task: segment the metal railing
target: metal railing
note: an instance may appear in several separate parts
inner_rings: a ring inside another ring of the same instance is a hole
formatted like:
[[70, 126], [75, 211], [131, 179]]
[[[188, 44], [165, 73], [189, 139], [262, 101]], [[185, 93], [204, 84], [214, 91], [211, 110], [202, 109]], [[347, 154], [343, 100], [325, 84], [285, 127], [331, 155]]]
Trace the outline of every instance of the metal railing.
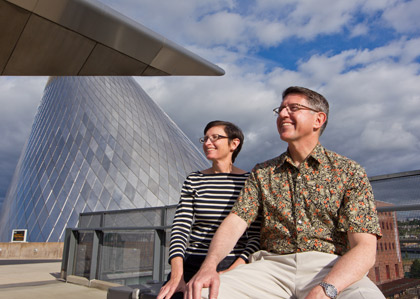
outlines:
[[[83, 276], [90, 280], [97, 279], [119, 283], [123, 285], [137, 284], [152, 280], [162, 281], [169, 270], [169, 266], [167, 262], [168, 252], [168, 237], [176, 206], [171, 206], [139, 209], [101, 212], [81, 213], [78, 228], [67, 228], [66, 233], [62, 264], [62, 277], [65, 278], [69, 275]], [[390, 212], [403, 213], [410, 212], [409, 216], [402, 214], [397, 219], [411, 218], [420, 219], [420, 171], [403, 173], [370, 178], [374, 191], [376, 199], [393, 204], [378, 207], [378, 213]], [[417, 253], [419, 240], [400, 236], [400, 244], [412, 244], [411, 247], [403, 247]]]
[[[385, 206], [379, 206], [377, 209], [379, 213], [395, 212], [397, 217], [398, 222], [403, 223], [412, 219], [416, 219], [420, 220], [420, 170], [404, 172], [371, 177], [369, 179], [373, 188], [375, 199], [388, 204]], [[402, 246], [400, 251], [410, 251], [412, 247], [416, 247], [420, 240], [418, 235], [407, 237], [400, 235], [399, 242]]]
[[152, 280], [162, 281], [165, 277], [167, 254], [167, 236], [170, 230], [174, 212], [176, 206], [162, 207], [119, 211], [84, 213], [79, 216], [79, 228], [67, 228], [63, 253], [61, 277], [65, 278], [69, 275], [73, 275], [85, 277], [90, 280], [97, 279], [118, 283], [125, 285], [136, 284]]

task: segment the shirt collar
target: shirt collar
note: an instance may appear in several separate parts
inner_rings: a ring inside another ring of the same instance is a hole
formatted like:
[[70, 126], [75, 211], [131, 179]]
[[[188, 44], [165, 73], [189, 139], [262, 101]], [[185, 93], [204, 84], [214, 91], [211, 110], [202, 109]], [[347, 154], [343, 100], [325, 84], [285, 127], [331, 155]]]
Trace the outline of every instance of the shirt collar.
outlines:
[[[311, 159], [312, 159], [320, 164], [326, 163], [324, 162], [326, 161], [325, 150], [324, 148], [319, 142], [312, 151], [307, 157], [304, 161], [303, 163], [307, 162]], [[278, 165], [280, 167], [286, 162], [290, 164], [290, 165], [294, 165], [293, 161], [290, 155], [288, 150], [282, 154], [279, 158], [279, 162]]]

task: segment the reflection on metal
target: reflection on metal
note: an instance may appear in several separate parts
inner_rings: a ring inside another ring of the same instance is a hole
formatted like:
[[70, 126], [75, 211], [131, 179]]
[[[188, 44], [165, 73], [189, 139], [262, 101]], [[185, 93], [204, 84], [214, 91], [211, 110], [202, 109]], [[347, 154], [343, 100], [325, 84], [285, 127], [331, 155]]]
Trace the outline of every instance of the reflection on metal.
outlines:
[[201, 75], [216, 76], [225, 74], [222, 69], [138, 23], [131, 20], [101, 3], [96, 0], [33, 0], [29, 1], [15, 0], [0, 0], [0, 75], [118, 75], [151, 76], [160, 75]]

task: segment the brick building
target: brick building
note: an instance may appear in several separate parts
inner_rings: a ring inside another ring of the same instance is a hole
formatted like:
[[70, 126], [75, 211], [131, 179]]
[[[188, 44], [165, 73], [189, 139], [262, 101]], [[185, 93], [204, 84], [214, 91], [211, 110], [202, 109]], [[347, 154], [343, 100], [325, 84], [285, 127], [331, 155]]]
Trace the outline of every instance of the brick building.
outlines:
[[[370, 270], [368, 275], [370, 279], [378, 285], [400, 279], [404, 277], [403, 265], [402, 260], [399, 240], [399, 236], [397, 222], [397, 217], [395, 212], [379, 212], [378, 214], [383, 236], [377, 243], [377, 253], [376, 262], [373, 268]], [[393, 204], [377, 201], [377, 207], [392, 206]]]

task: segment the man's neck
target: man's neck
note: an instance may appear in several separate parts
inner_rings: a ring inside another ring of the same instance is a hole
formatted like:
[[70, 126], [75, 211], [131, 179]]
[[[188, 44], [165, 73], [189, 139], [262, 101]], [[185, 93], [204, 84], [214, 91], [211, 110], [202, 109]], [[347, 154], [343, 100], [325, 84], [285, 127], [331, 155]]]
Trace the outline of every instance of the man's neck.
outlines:
[[312, 140], [309, 142], [295, 142], [297, 143], [292, 142], [288, 143], [288, 151], [294, 163], [298, 168], [300, 165], [308, 156], [313, 150], [319, 142], [318, 138], [317, 140]]

